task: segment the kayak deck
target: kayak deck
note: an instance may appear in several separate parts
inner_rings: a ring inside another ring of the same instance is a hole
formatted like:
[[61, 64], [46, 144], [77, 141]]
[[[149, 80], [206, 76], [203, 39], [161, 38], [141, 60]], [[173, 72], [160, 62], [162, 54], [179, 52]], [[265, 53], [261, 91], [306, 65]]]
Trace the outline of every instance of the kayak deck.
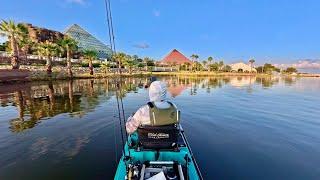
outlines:
[[[129, 144], [137, 144], [138, 138], [137, 132], [133, 134], [128, 137], [128, 141], [125, 145], [124, 150], [124, 154], [121, 158], [119, 162], [118, 167], [114, 179], [118, 180], [129, 179], [128, 172], [128, 167], [134, 169], [130, 177], [131, 179], [140, 179], [143, 175], [142, 179], [147, 179], [148, 174], [140, 171], [147, 171], [149, 167], [149, 171], [156, 170], [154, 167], [161, 167], [157, 169], [165, 168], [163, 169], [175, 169], [178, 175], [177, 174], [178, 179], [189, 179], [193, 180], [202, 179], [201, 175], [198, 169], [195, 161], [193, 157], [192, 158], [192, 153], [189, 149], [185, 138], [183, 132], [181, 132], [178, 139], [178, 148], [174, 150], [159, 150], [145, 149], [141, 149], [136, 145], [127, 146]], [[153, 164], [159, 164], [157, 166]], [[136, 177], [132, 178], [131, 177]]]

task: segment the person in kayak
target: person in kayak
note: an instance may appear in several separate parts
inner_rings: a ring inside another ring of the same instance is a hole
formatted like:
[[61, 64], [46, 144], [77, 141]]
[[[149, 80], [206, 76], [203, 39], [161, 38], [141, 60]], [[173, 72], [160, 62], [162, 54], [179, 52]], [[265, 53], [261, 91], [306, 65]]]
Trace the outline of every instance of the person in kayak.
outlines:
[[150, 102], [138, 109], [138, 110], [134, 115], [129, 117], [126, 123], [126, 130], [128, 134], [132, 134], [141, 126], [161, 126], [175, 124], [179, 124], [179, 112], [175, 104], [166, 100], [167, 92], [167, 88], [165, 83], [160, 81], [155, 81], [150, 84], [149, 91], [149, 96]]

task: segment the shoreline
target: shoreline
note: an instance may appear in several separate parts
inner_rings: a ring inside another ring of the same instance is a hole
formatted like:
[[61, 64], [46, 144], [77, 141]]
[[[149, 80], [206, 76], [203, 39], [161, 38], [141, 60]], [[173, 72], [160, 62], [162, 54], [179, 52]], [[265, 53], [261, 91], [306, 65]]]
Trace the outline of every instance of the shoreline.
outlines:
[[[287, 74], [275, 75], [263, 73], [249, 73], [227, 72], [195, 72], [184, 71], [180, 72], [138, 72], [130, 74], [128, 73], [122, 73], [121, 76], [124, 77], [139, 77], [162, 76], [176, 76], [199, 77], [217, 77], [238, 76], [244, 76], [267, 77], [320, 77], [320, 74], [305, 74], [303, 73], [295, 75]], [[46, 71], [31, 71], [23, 69], [16, 70], [6, 69], [0, 69], [0, 83], [2, 84], [22, 82], [39, 81], [66, 80], [70, 79], [65, 71], [59, 72], [52, 72], [52, 76], [51, 78], [47, 76]], [[72, 79], [76, 80], [77, 79], [99, 79], [106, 78], [119, 77], [119, 74], [113, 73], [106, 73], [96, 72], [93, 76], [88, 73], [80, 73], [74, 72], [74, 75]]]

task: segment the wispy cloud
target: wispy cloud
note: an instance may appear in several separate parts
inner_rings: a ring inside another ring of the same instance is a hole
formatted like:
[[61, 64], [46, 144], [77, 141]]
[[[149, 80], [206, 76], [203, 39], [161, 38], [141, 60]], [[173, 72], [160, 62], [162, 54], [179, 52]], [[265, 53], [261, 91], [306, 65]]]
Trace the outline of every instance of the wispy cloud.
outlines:
[[153, 14], [155, 17], [159, 17], [161, 15], [160, 11], [155, 9], [154, 11], [153, 9]]
[[84, 0], [66, 0], [67, 3], [77, 4], [81, 5], [85, 5], [86, 3], [86, 1]]
[[146, 43], [136, 43], [138, 44], [134, 44], [133, 47], [141, 49], [146, 49], [150, 47], [150, 45]]
[[276, 66], [280, 68], [294, 67], [300, 69], [320, 69], [320, 60], [316, 59], [318, 60], [304, 59], [306, 60], [299, 60], [298, 62], [290, 64], [273, 64]]

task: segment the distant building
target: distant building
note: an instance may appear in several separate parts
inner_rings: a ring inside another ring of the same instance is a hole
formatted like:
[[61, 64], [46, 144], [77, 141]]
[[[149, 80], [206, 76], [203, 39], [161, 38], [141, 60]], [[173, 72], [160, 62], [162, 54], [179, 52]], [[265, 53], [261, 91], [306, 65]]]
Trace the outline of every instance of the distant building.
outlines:
[[240, 62], [238, 63], [230, 64], [231, 70], [233, 72], [257, 72], [257, 70], [256, 69], [252, 67], [252, 68], [251, 70], [251, 66], [246, 64], [242, 62]]
[[159, 64], [164, 65], [174, 65], [172, 64], [180, 65], [186, 63], [190, 63], [190, 64], [193, 62], [188, 59], [188, 58], [178, 51], [178, 50], [175, 49], [173, 50], [166, 56], [165, 57], [162, 61], [159, 62]]
[[78, 25], [77, 24], [73, 24], [68, 28], [67, 29], [64, 33], [65, 34], [76, 40], [79, 44], [78, 43], [79, 50], [93, 50], [97, 51], [99, 60], [100, 59], [106, 59], [111, 57], [111, 49], [106, 45], [100, 41], [92, 35]]
[[25, 25], [27, 27], [29, 35], [29, 38], [33, 41], [38, 43], [41, 42], [49, 41], [50, 42], [56, 42], [64, 37], [64, 34], [58, 31], [48, 29], [44, 28], [36, 27], [38, 26], [34, 26], [31, 24], [26, 23], [22, 24]]

